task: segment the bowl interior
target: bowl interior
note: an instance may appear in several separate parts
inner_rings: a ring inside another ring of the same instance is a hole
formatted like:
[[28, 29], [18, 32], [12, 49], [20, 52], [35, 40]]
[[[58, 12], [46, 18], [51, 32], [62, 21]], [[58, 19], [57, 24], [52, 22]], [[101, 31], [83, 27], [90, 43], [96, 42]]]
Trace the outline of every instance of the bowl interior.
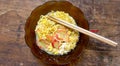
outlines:
[[78, 8], [74, 6], [70, 3], [66, 1], [50, 1], [43, 4], [44, 5], [39, 6], [33, 10], [31, 14], [28, 18], [25, 25], [25, 39], [26, 43], [29, 47], [34, 55], [39, 59], [45, 63], [50, 64], [67, 64], [71, 62], [72, 60], [77, 59], [77, 56], [78, 58], [84, 48], [88, 43], [88, 41], [89, 37], [81, 33], [80, 34], [79, 40], [77, 44], [77, 45], [74, 50], [73, 50], [67, 54], [63, 55], [50, 55], [45, 52], [41, 50], [37, 47], [35, 35], [35, 31], [34, 31], [37, 24], [38, 19], [39, 21], [40, 15], [44, 15], [53, 10], [54, 11], [63, 11], [70, 14], [70, 16], [72, 16], [75, 20], [78, 26], [82, 27], [83, 28], [88, 30], [89, 28], [87, 20], [85, 19], [83, 14], [81, 10]]

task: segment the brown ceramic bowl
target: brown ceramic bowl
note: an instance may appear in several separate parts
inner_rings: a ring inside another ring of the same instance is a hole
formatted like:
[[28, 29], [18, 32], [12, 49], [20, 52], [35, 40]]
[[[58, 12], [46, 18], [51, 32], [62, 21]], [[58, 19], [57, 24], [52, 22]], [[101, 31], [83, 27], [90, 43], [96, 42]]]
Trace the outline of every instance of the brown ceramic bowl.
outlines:
[[78, 8], [74, 6], [70, 3], [67, 1], [50, 1], [43, 4], [44, 5], [39, 6], [33, 10], [31, 14], [27, 20], [25, 26], [25, 40], [27, 44], [31, 50], [34, 55], [43, 62], [47, 64], [53, 64], [62, 65], [70, 63], [74, 60], [78, 58], [83, 50], [86, 46], [88, 43], [88, 41], [89, 37], [81, 33], [80, 32], [79, 43], [78, 41], [77, 45], [74, 50], [73, 50], [67, 54], [63, 55], [50, 55], [46, 53], [46, 52], [39, 49], [36, 43], [35, 31], [34, 31], [37, 24], [38, 19], [39, 21], [40, 15], [44, 15], [51, 11], [51, 10], [58, 11], [56, 10], [63, 11], [70, 14], [70, 16], [72, 16], [75, 20], [78, 26], [82, 27], [83, 28], [88, 30], [89, 29], [88, 27], [88, 23], [84, 16], [83, 12]]

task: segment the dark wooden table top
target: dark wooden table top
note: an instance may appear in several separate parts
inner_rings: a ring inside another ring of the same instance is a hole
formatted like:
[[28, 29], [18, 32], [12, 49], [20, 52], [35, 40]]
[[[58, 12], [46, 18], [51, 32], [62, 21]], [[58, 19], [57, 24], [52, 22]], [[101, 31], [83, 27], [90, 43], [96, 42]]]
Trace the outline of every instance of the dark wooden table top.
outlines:
[[[49, 0], [0, 0], [0, 66], [48, 66], [50, 65], [46, 65], [36, 59], [37, 58], [33, 56], [30, 50], [26, 44], [24, 38], [24, 27], [26, 20], [29, 16], [33, 9], [40, 5], [41, 5], [47, 1]], [[97, 30], [96, 33], [106, 37], [110, 39], [115, 41], [120, 44], [120, 0], [66, 0], [72, 3], [74, 5], [80, 8], [84, 13], [86, 18], [89, 22], [90, 28], [91, 31]], [[103, 43], [92, 38], [90, 38], [89, 45], [83, 52], [78, 62], [74, 64], [69, 65], [72, 66], [120, 66], [120, 45], [119, 45], [116, 47], [112, 47]]]

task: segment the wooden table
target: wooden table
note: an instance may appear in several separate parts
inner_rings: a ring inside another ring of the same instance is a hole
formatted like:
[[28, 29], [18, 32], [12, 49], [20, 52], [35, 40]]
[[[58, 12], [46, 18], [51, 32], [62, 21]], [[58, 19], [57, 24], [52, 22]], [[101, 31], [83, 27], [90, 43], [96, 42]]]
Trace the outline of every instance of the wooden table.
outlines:
[[[24, 38], [24, 27], [26, 20], [29, 16], [32, 10], [38, 6], [41, 5], [47, 1], [49, 0], [0, 0], [0, 66], [48, 66], [50, 65], [46, 65], [37, 60], [36, 57], [33, 56], [30, 50], [26, 44]], [[98, 30], [96, 33], [106, 37], [120, 43], [120, 0], [66, 0], [72, 3], [76, 6], [80, 8], [84, 13], [86, 18], [89, 22], [90, 27], [90, 31], [92, 29]], [[89, 46], [83, 52], [81, 56], [78, 61], [74, 64], [68, 65], [71, 66], [120, 66], [120, 45], [119, 45], [116, 47], [115, 48], [105, 44], [92, 38], [90, 38]]]

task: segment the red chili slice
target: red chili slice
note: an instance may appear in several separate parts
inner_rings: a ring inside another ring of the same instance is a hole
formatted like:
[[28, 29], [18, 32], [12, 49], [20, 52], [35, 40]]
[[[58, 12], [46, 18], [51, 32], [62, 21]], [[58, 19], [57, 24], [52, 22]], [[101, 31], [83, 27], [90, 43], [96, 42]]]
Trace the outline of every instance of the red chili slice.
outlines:
[[54, 37], [52, 43], [53, 48], [55, 48], [54, 43], [55, 45], [55, 42], [59, 41], [55, 38], [57, 37]]
[[58, 40], [62, 40], [64, 39], [60, 38], [58, 34], [56, 34], [56, 39]]
[[55, 48], [54, 46], [54, 42], [52, 42], [52, 47]]
[[97, 29], [92, 29], [89, 31], [96, 33], [100, 30]]
[[48, 35], [46, 36], [50, 41], [51, 43], [53, 40], [53, 36]]

